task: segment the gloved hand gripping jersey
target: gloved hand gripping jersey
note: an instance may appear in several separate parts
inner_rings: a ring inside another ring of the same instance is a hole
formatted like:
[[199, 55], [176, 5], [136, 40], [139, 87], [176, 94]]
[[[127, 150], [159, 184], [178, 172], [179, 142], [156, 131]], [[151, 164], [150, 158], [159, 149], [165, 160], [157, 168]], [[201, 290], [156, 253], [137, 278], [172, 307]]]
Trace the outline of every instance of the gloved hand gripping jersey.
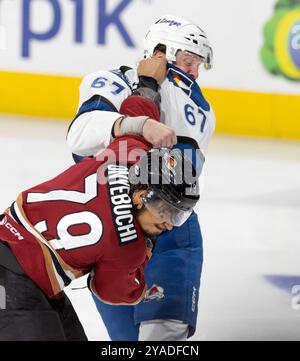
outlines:
[[154, 102], [160, 110], [160, 104], [161, 98], [158, 92], [158, 88], [161, 83], [165, 80], [167, 71], [166, 62], [166, 58], [148, 58], [140, 61], [137, 71], [139, 76], [139, 83], [137, 89], [133, 93], [133, 95], [142, 96]]

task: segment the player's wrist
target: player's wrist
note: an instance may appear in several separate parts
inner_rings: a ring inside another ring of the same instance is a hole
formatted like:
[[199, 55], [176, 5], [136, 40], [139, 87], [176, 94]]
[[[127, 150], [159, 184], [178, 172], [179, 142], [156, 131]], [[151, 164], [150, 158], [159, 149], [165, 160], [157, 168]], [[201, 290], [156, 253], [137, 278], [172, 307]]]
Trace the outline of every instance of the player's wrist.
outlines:
[[125, 116], [120, 120], [119, 127], [120, 131], [120, 135], [130, 134], [143, 135], [143, 129], [145, 124], [150, 117], [146, 116], [141, 116], [133, 117]]
[[139, 83], [138, 88], [143, 87], [151, 89], [155, 92], [159, 91], [158, 90], [159, 85], [156, 79], [152, 77], [148, 76], [139, 76]]

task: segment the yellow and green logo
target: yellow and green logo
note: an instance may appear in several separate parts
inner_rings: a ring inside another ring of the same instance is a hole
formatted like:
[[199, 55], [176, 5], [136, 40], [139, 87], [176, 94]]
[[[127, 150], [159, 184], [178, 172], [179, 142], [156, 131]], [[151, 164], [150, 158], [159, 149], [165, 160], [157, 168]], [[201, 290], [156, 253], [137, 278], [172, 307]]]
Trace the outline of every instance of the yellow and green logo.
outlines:
[[260, 53], [262, 61], [267, 70], [276, 75], [282, 75], [290, 80], [300, 81], [300, 0], [278, 0], [275, 6], [275, 10], [273, 15], [265, 25], [263, 30], [265, 41]]

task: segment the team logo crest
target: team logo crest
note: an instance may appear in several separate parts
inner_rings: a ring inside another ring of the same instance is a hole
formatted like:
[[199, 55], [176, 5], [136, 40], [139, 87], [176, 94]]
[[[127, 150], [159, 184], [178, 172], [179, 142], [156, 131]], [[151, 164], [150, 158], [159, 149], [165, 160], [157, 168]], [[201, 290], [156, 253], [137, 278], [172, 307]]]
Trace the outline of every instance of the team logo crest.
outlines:
[[287, 78], [296, 81], [300, 81], [300, 0], [278, 0], [275, 6], [275, 9], [273, 15], [265, 25], [264, 28], [264, 37], [265, 41], [263, 46], [261, 49], [261, 59], [266, 69], [274, 75], [282, 75]]
[[181, 88], [188, 93], [190, 92], [190, 84], [186, 84], [183, 80], [179, 75], [175, 73], [175, 75], [173, 75], [173, 80], [176, 85]]
[[164, 289], [161, 287], [156, 285], [156, 284], [152, 284], [154, 285], [149, 289], [146, 291], [143, 302], [145, 303], [150, 301], [155, 300], [159, 301], [165, 297], [164, 294]]

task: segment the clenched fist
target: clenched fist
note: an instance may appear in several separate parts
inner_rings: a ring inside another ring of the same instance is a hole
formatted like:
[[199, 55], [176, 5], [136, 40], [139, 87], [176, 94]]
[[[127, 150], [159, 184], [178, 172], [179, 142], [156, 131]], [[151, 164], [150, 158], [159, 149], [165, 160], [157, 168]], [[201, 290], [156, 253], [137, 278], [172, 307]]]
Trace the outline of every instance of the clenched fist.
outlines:
[[167, 72], [166, 62], [167, 64], [167, 62], [165, 57], [154, 57], [150, 58], [141, 60], [138, 66], [137, 71], [139, 76], [143, 76], [152, 78], [156, 80], [158, 84], [160, 84], [165, 80]]
[[161, 123], [160, 123], [153, 119], [149, 118], [145, 123], [143, 127], [143, 136], [148, 142], [152, 144], [154, 148], [158, 148], [163, 147], [170, 148], [177, 143], [177, 138], [174, 130], [171, 128]]

